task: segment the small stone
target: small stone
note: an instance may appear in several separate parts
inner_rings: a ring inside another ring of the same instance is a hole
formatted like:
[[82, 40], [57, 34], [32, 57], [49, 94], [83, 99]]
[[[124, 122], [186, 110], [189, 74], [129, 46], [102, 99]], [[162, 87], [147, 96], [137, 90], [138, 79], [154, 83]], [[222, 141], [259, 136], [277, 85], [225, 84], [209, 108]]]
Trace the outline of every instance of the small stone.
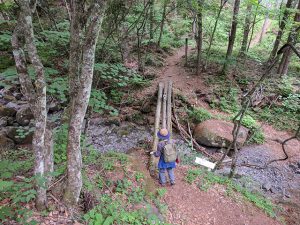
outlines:
[[14, 116], [16, 114], [16, 110], [14, 108], [10, 108], [6, 106], [0, 106], [0, 117], [4, 117], [9, 116], [7, 117]]
[[270, 183], [266, 183], [264, 184], [263, 184], [262, 188], [267, 191], [271, 190], [272, 186]]
[[298, 169], [294, 172], [297, 174], [300, 174], [300, 169]]

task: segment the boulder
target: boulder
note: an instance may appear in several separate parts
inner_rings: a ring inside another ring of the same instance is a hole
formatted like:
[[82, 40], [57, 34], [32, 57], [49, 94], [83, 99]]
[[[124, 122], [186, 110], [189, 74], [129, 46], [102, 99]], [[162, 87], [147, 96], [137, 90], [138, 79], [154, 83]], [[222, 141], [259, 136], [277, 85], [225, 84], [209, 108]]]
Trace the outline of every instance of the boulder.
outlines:
[[4, 117], [9, 116], [7, 117], [12, 117], [16, 114], [16, 110], [13, 108], [8, 107], [3, 105], [0, 105], [0, 117]]
[[7, 126], [8, 122], [8, 117], [1, 117], [0, 120], [0, 128], [3, 127]]
[[15, 109], [13, 110], [18, 111], [21, 107], [22, 106], [18, 104], [13, 102], [10, 102], [6, 104], [6, 107], [8, 108]]
[[16, 113], [16, 120], [20, 125], [25, 126], [29, 124], [31, 119], [33, 119], [34, 118], [30, 108], [29, 106], [26, 106], [22, 108]]
[[0, 149], [9, 148], [10, 148], [14, 147], [15, 143], [14, 145], [14, 141], [7, 137], [5, 133], [4, 132], [0, 132]]
[[[210, 119], [203, 122], [197, 125], [194, 130], [194, 137], [197, 142], [204, 145], [214, 147], [228, 147], [233, 140], [232, 131], [234, 127], [234, 123], [214, 119]], [[244, 128], [246, 127], [241, 127], [238, 135], [237, 142], [238, 146], [242, 146], [246, 140], [248, 133], [248, 129]]]
[[7, 136], [15, 142], [15, 143], [20, 144], [31, 144], [32, 142], [34, 132], [33, 129], [32, 129], [28, 127], [17, 127], [13, 126], [15, 127], [7, 127], [6, 132]]

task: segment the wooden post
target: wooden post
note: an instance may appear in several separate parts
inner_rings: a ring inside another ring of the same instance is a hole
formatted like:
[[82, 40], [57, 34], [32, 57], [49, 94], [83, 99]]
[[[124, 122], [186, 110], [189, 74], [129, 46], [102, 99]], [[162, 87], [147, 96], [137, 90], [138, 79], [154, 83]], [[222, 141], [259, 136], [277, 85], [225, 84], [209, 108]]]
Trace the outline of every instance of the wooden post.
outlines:
[[[156, 151], [157, 149], [158, 140], [157, 133], [159, 129], [160, 120], [162, 100], [163, 89], [164, 85], [163, 83], [159, 83], [157, 101], [156, 113], [155, 118], [155, 125], [154, 129], [153, 140], [152, 151]], [[156, 170], [156, 164], [155, 162], [157, 161], [154, 155], [151, 155], [150, 162], [149, 170], [151, 175], [155, 175], [154, 174]]]
[[172, 137], [172, 97], [171, 99], [172, 95], [172, 81], [169, 81], [168, 84], [167, 101], [167, 128], [170, 134], [170, 137]]
[[188, 57], [187, 59], [188, 51], [188, 38], [186, 38], [185, 41], [185, 66], [189, 65], [188, 64]]
[[162, 128], [167, 128], [167, 98], [168, 84], [166, 81], [164, 85], [163, 98], [162, 113]]

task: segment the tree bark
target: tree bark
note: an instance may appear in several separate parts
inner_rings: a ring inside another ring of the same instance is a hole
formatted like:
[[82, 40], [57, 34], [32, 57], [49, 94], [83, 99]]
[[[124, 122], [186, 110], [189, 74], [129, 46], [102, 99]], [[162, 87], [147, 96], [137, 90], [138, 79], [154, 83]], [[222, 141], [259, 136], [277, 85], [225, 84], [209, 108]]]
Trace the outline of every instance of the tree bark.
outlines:
[[164, 85], [163, 98], [162, 113], [162, 128], [167, 128], [167, 98], [168, 84], [166, 81]]
[[48, 187], [51, 182], [52, 178], [51, 173], [53, 173], [54, 169], [54, 160], [53, 153], [54, 155], [53, 147], [54, 149], [53, 137], [53, 133], [51, 128], [46, 128], [45, 135], [45, 173], [47, 181], [46, 186]]
[[167, 128], [170, 134], [170, 137], [172, 137], [172, 81], [169, 81], [168, 84], [167, 101]]
[[[284, 52], [280, 63], [278, 69], [277, 73], [281, 75], [286, 75], [288, 72], [288, 68], [290, 61], [290, 59], [292, 55], [292, 51], [291, 47], [287, 47]], [[293, 44], [297, 43], [300, 29], [299, 30], [299, 26], [296, 25], [300, 22], [300, 2], [299, 0], [297, 7], [297, 12], [295, 15], [294, 20], [296, 28], [293, 28], [289, 35], [287, 43]]]
[[[70, 116], [67, 150], [67, 178], [68, 176], [67, 184], [64, 195], [64, 200], [69, 207], [71, 207], [78, 202], [82, 186], [82, 177], [81, 172], [82, 162], [80, 144], [81, 129], [90, 96], [93, 74], [95, 54], [95, 48], [103, 17], [105, 11], [106, 1], [100, 0], [94, 0], [88, 11], [89, 14], [85, 21], [81, 17], [79, 20], [84, 22], [82, 27], [86, 27], [84, 31], [79, 29], [79, 34], [81, 34], [83, 38], [83, 42], [76, 51], [82, 51], [82, 60], [77, 62], [80, 68], [79, 78], [76, 87], [73, 82], [76, 82], [76, 77], [72, 76], [71, 84], [77, 89], [73, 89], [73, 93], [76, 93], [73, 98]], [[71, 36], [75, 35], [79, 37], [80, 35], [72, 33], [78, 31], [77, 15], [79, 10], [83, 10], [79, 5], [81, 1], [75, 0], [71, 2], [72, 9], [71, 18], [76, 20], [73, 24], [75, 29], [71, 29]], [[81, 41], [72, 39], [70, 40], [76, 42], [69, 45], [76, 46]], [[71, 62], [70, 65], [70, 73], [75, 70], [71, 66], [74, 66], [75, 62]], [[70, 57], [71, 60], [77, 59], [77, 57], [72, 58]], [[83, 13], [86, 17], [87, 12]]]
[[247, 53], [249, 51], [250, 45], [252, 41], [254, 32], [254, 28], [256, 23], [257, 14], [259, 5], [261, 2], [261, 0], [258, 0], [258, 5], [256, 6], [253, 20], [251, 27], [251, 33], [247, 49]]
[[154, 28], [153, 30], [154, 26], [154, 0], [150, 0], [150, 8], [149, 23], [149, 34], [151, 42], [153, 42], [154, 36]]
[[[164, 85], [163, 83], [159, 83], [158, 87], [157, 104], [156, 108], [155, 121], [153, 137], [152, 151], [156, 151], [157, 149], [158, 140], [157, 133], [159, 130], [160, 121], [162, 104], [162, 98]], [[154, 155], [151, 155], [150, 162], [150, 171], [151, 175], [154, 175], [156, 168], [157, 167], [155, 162], [156, 160], [154, 159], [156, 159]]]
[[291, 7], [293, 0], [288, 0], [286, 4], [286, 9], [284, 11], [283, 17], [281, 21], [279, 26], [279, 30], [276, 37], [272, 51], [269, 58], [269, 62], [271, 62], [275, 57], [278, 50], [281, 39], [284, 31], [289, 14], [289, 10]]
[[247, 6], [245, 22], [244, 27], [243, 39], [241, 48], [240, 53], [240, 55], [243, 59], [245, 56], [245, 52], [246, 54], [248, 40], [249, 36], [250, 28], [251, 19], [252, 5], [250, 2]]
[[160, 30], [158, 42], [157, 44], [159, 48], [160, 47], [161, 39], [163, 34], [163, 30], [166, 16], [166, 11], [167, 5], [169, 0], [164, 0], [163, 7], [162, 19], [160, 25]]
[[214, 37], [217, 27], [221, 13], [224, 7], [228, 0], [221, 0], [219, 9], [217, 15], [214, 25], [213, 29], [212, 34], [210, 37], [208, 50], [207, 51], [207, 55], [206, 59], [205, 68], [206, 68], [208, 60], [210, 56], [210, 52]]
[[231, 58], [234, 44], [236, 35], [238, 21], [237, 19], [239, 11], [240, 1], [241, 0], [235, 0], [234, 5], [233, 17], [232, 22], [231, 30], [229, 35], [229, 39], [227, 51], [224, 65], [222, 71], [222, 73], [225, 73], [227, 69], [228, 65], [228, 60]]
[[201, 62], [201, 58], [202, 46], [203, 38], [202, 20], [202, 9], [204, 1], [205, 0], [198, 0], [198, 5], [197, 20], [198, 27], [197, 42], [197, 62], [196, 73], [198, 76], [200, 72]]
[[[34, 40], [34, 34], [32, 20], [32, 14], [35, 10], [36, 6], [35, 4], [30, 4], [30, 0], [18, 1], [20, 8], [20, 15], [12, 37], [13, 54], [15, 59], [17, 71], [19, 76], [21, 86], [24, 94], [28, 99], [35, 121], [35, 131], [33, 137], [32, 145], [35, 156], [34, 173], [37, 179], [36, 186], [37, 195], [36, 196], [36, 207], [39, 211], [45, 209], [46, 205], [46, 191], [44, 175], [45, 171], [45, 157], [44, 142], [47, 116], [46, 101], [46, 86], [44, 68], [38, 55]], [[28, 55], [36, 73], [35, 86], [33, 87], [31, 79], [28, 73], [25, 56], [21, 46], [20, 39], [24, 37], [27, 48]]]

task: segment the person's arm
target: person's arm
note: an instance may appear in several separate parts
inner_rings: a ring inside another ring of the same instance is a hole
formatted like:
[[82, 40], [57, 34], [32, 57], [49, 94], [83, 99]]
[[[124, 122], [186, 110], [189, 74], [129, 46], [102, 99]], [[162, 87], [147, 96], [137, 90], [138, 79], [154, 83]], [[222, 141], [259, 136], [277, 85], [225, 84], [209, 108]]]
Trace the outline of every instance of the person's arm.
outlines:
[[161, 156], [162, 146], [159, 142], [157, 148], [157, 151], [153, 152], [155, 151], [150, 152], [150, 154], [152, 154], [156, 157], [160, 157]]

